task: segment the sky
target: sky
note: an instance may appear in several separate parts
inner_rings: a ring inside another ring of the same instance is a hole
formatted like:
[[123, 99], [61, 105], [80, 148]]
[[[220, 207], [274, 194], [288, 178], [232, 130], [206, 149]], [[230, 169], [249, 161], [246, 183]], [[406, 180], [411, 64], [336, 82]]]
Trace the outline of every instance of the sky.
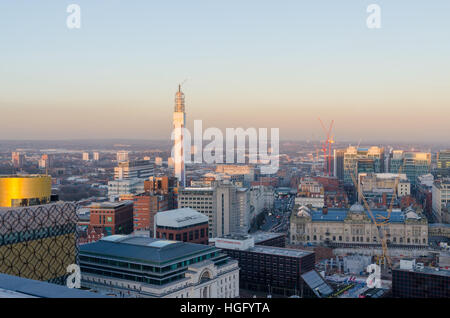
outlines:
[[[203, 127], [234, 128], [280, 128], [280, 139], [301, 140], [316, 140], [325, 138], [318, 117], [326, 123], [335, 120], [334, 139], [338, 140], [447, 142], [450, 135], [450, 0], [394, 0], [313, 0], [221, 0], [70, 0], [0, 0], [0, 139], [92, 139], [115, 138], [170, 139], [174, 98], [178, 84], [186, 79], [183, 88], [186, 98], [187, 127], [192, 128], [194, 119], [203, 120]], [[381, 29], [369, 29], [366, 24], [367, 6], [373, 3], [381, 7]], [[78, 4], [81, 9], [81, 29], [69, 29], [66, 25], [68, 4]]]

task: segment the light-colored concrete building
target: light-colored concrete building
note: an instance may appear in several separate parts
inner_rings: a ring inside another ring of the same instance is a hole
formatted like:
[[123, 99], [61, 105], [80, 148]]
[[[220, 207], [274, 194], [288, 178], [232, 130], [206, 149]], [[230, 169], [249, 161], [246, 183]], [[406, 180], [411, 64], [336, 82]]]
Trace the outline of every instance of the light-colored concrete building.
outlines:
[[448, 207], [450, 206], [450, 179], [447, 178], [442, 180], [437, 180], [433, 183], [432, 190], [432, 208], [433, 214], [438, 221], [442, 223], [450, 223], [450, 212]]
[[157, 239], [141, 236], [112, 235], [93, 243], [82, 245], [80, 249], [80, 263], [82, 278], [81, 285], [103, 293], [115, 295], [119, 297], [148, 298], [235, 298], [239, 297], [239, 269], [238, 262], [232, 259], [213, 246]]
[[251, 219], [250, 196], [250, 192], [245, 188], [240, 188], [228, 181], [219, 181], [213, 183], [212, 187], [188, 187], [179, 189], [178, 198], [178, 208], [192, 208], [209, 217], [209, 231], [210, 237], [215, 237], [225, 235], [234, 232], [247, 232], [249, 228]]
[[[349, 209], [326, 208], [320, 209], [310, 209], [304, 206], [295, 206], [290, 218], [290, 244], [319, 243], [350, 244], [355, 244], [376, 245], [380, 244], [379, 232], [376, 225], [373, 223], [369, 214], [361, 204], [355, 204]], [[428, 246], [428, 224], [427, 220], [420, 211], [415, 211], [411, 208], [408, 208], [403, 211], [397, 210], [393, 210], [390, 216], [390, 220], [385, 227], [388, 243], [396, 245], [403, 245], [424, 246]], [[389, 213], [385, 210], [373, 210], [374, 217], [384, 221]]]

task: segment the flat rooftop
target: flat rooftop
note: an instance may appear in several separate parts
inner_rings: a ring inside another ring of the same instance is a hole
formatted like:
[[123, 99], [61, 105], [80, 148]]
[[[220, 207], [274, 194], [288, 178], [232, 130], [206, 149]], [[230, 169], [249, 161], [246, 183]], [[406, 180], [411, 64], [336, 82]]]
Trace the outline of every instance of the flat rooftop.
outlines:
[[260, 242], [266, 241], [267, 240], [276, 238], [281, 237], [286, 235], [282, 233], [266, 232], [256, 232], [251, 234], [250, 234], [254, 239], [255, 244], [257, 244]]
[[292, 257], [302, 257], [314, 253], [309, 251], [297, 249], [292, 249], [276, 247], [266, 246], [257, 245], [252, 248], [248, 249], [248, 251], [249, 251], [266, 254], [271, 255], [285, 256]]
[[208, 223], [209, 217], [191, 208], [180, 208], [166, 211], [162, 211], [157, 213], [155, 218], [157, 226], [162, 226], [174, 228], [178, 228], [190, 226], [204, 223]]
[[0, 298], [108, 298], [106, 296], [91, 292], [74, 288], [72, 289], [65, 286], [48, 283], [10, 275], [2, 274], [0, 272]]
[[108, 209], [117, 208], [123, 206], [132, 204], [134, 202], [127, 200], [123, 201], [117, 202], [101, 202], [93, 203], [87, 207], [91, 208], [99, 208]]
[[423, 273], [425, 274], [442, 276], [446, 277], [450, 277], [450, 270], [439, 268], [437, 271], [437, 268], [425, 267], [423, 269], [415, 268], [410, 270], [406, 269], [400, 269], [399, 267], [394, 269], [395, 270], [407, 272]]
[[80, 255], [87, 255], [89, 254], [94, 256], [118, 259], [122, 259], [128, 261], [157, 264], [167, 263], [180, 258], [189, 257], [193, 255], [200, 254], [207, 252], [211, 252], [217, 249], [213, 246], [183, 242], [149, 238], [144, 236], [122, 235], [112, 235], [103, 238], [97, 242], [86, 244], [80, 246]]

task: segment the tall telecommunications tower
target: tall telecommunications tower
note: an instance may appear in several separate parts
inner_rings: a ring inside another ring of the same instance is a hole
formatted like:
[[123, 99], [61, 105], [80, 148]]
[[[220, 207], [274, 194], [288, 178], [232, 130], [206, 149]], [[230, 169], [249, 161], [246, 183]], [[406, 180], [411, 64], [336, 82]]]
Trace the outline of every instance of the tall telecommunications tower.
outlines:
[[184, 131], [186, 119], [185, 108], [185, 99], [184, 94], [181, 90], [181, 85], [179, 85], [179, 88], [175, 96], [175, 106], [173, 116], [174, 140], [174, 168], [175, 176], [178, 180], [180, 188], [185, 186], [185, 172], [184, 149]]

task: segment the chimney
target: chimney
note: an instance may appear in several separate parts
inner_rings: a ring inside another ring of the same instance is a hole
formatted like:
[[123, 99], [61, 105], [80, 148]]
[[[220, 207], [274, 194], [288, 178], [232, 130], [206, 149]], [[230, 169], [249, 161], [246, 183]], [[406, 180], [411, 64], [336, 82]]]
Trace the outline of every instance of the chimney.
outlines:
[[323, 215], [326, 215], [328, 212], [328, 207], [326, 206], [324, 206], [322, 210]]

